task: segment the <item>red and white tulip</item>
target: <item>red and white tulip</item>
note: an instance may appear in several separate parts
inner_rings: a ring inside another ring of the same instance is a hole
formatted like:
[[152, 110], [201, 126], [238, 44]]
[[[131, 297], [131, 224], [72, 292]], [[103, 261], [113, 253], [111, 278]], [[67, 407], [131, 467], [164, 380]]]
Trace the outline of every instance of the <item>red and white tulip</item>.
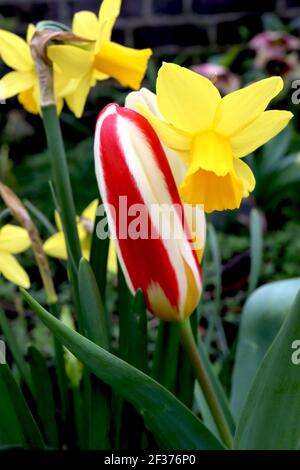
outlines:
[[[95, 151], [95, 169], [102, 200], [106, 208], [109, 228], [116, 245], [117, 254], [129, 288], [134, 294], [140, 287], [144, 294], [147, 308], [155, 315], [165, 320], [182, 321], [192, 313], [199, 301], [202, 283], [199, 263], [184, 210], [168, 161], [158, 137], [146, 119], [135, 111], [110, 104], [99, 115], [96, 127], [94, 151]], [[143, 224], [139, 229], [140, 236], [133, 235], [131, 229]], [[124, 235], [124, 222], [128, 230]], [[124, 199], [126, 199], [126, 212], [124, 208]], [[170, 218], [170, 207], [173, 214]]]

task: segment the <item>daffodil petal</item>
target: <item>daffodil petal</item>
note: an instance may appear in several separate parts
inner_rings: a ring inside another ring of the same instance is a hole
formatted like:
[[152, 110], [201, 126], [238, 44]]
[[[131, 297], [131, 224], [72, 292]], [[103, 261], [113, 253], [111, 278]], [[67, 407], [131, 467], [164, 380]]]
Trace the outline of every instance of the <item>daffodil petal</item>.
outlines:
[[252, 171], [250, 168], [243, 160], [235, 158], [233, 164], [234, 170], [238, 178], [242, 181], [244, 188], [244, 192], [243, 197], [248, 197], [249, 194], [254, 190], [256, 181]]
[[192, 150], [192, 161], [187, 173], [190, 175], [201, 169], [214, 172], [217, 176], [224, 176], [232, 170], [233, 164], [233, 158], [231, 146], [228, 140], [212, 131], [208, 131], [197, 136], [194, 140]]
[[293, 116], [292, 113], [285, 111], [271, 110], [273, 111], [267, 111], [261, 114], [255, 121], [233, 136], [230, 140], [232, 147], [233, 153], [235, 157], [244, 157], [271, 139], [287, 126], [288, 123]]
[[26, 250], [30, 247], [30, 239], [26, 230], [21, 227], [9, 224], [5, 224], [0, 230], [0, 251], [4, 251], [8, 252], [12, 254], [17, 254], [22, 252]]
[[109, 41], [111, 38], [112, 30], [116, 21], [116, 20], [120, 13], [121, 6], [122, 0], [103, 0], [99, 10], [99, 20], [101, 31], [101, 42], [105, 41]]
[[269, 103], [283, 88], [283, 80], [279, 77], [271, 77], [256, 82], [248, 86], [229, 94], [222, 99], [219, 105], [215, 121], [215, 127], [218, 132], [225, 136], [232, 136], [249, 124], [261, 114], [265, 110]]
[[149, 59], [152, 53], [151, 49], [138, 50], [120, 45], [113, 42], [107, 41], [101, 46], [99, 51], [95, 58], [95, 66], [98, 71], [118, 80], [122, 86], [129, 87], [136, 90], [140, 88], [140, 84], [144, 77]]
[[109, 246], [108, 256], [107, 267], [108, 271], [113, 274], [116, 274], [118, 270], [117, 261], [117, 256], [115, 246], [113, 241], [111, 240], [110, 239]]
[[32, 73], [28, 72], [12, 71], [3, 76], [0, 81], [0, 99], [5, 99], [13, 97], [21, 92], [31, 88], [34, 82], [34, 77]]
[[158, 135], [161, 140], [170, 148], [176, 151], [190, 151], [192, 143], [192, 137], [180, 131], [171, 125], [156, 116], [150, 112], [151, 111], [142, 104], [137, 104], [137, 111], [145, 117], [149, 122]]
[[165, 119], [175, 127], [188, 133], [194, 135], [211, 127], [217, 107], [221, 99], [220, 93], [210, 80], [192, 71], [174, 64], [166, 63], [159, 70], [157, 82], [157, 102], [159, 110]]
[[36, 28], [34, 24], [30, 23], [27, 28], [26, 38], [26, 42], [29, 44], [36, 30]]
[[83, 50], [78, 47], [70, 45], [52, 45], [47, 48], [47, 53], [48, 57], [53, 63], [57, 65], [62, 72], [69, 78], [79, 78], [86, 74], [92, 67], [94, 59], [94, 54], [89, 51]]
[[14, 284], [26, 289], [30, 288], [30, 281], [28, 275], [13, 255], [7, 252], [0, 251], [0, 273], [8, 280]]
[[91, 74], [88, 73], [82, 77], [79, 81], [76, 90], [71, 94], [65, 97], [67, 104], [70, 109], [75, 115], [78, 119], [82, 116], [84, 108], [89, 92], [91, 86], [92, 78]]
[[235, 209], [239, 207], [244, 193], [244, 187], [242, 183], [233, 171], [224, 176], [218, 176], [214, 173], [203, 170], [198, 170], [198, 172], [186, 177], [186, 178], [183, 184], [179, 189], [180, 194], [183, 201], [190, 204], [203, 204], [205, 212], [209, 213], [215, 211], [222, 211], [228, 209]]
[[100, 28], [97, 16], [93, 12], [89, 11], [79, 11], [74, 15], [72, 29], [75, 34], [91, 40], [96, 40], [100, 34]]
[[18, 96], [18, 100], [27, 111], [34, 114], [38, 114], [40, 110], [38, 105], [37, 104], [34, 93], [34, 87], [33, 87], [29, 89], [21, 92]]
[[99, 203], [98, 199], [95, 199], [88, 205], [82, 213], [82, 217], [83, 217], [89, 220], [93, 221], [95, 220], [97, 208]]
[[10, 67], [18, 71], [27, 71], [32, 70], [34, 66], [32, 56], [31, 58], [29, 47], [27, 43], [23, 39], [12, 33], [8, 31], [0, 29], [0, 55], [3, 61]]
[[199, 205], [184, 204], [184, 212], [190, 232], [192, 238], [193, 246], [196, 252], [199, 263], [201, 263], [204, 251], [206, 239], [206, 222], [205, 213], [203, 207]]
[[57, 232], [57, 233], [53, 235], [47, 240], [46, 241], [43, 246], [45, 252], [48, 256], [60, 259], [66, 260], [67, 258], [67, 252], [65, 240], [63, 232]]

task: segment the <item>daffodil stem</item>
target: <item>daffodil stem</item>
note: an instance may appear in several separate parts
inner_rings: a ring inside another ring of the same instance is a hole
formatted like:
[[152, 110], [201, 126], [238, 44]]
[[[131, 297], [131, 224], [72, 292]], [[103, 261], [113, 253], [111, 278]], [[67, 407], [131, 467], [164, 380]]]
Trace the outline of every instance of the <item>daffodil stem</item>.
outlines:
[[76, 223], [76, 213], [68, 168], [62, 135], [56, 108], [55, 104], [42, 107], [42, 116], [47, 139], [48, 148], [50, 153], [54, 186], [59, 206], [63, 229], [72, 258], [78, 267], [81, 256], [81, 250]]
[[233, 443], [233, 437], [220, 403], [216, 394], [212, 383], [200, 356], [199, 354], [197, 345], [191, 328], [190, 320], [188, 319], [179, 323], [179, 333], [182, 344], [191, 361], [195, 374], [203, 393], [221, 437], [225, 445], [229, 448], [231, 448]]

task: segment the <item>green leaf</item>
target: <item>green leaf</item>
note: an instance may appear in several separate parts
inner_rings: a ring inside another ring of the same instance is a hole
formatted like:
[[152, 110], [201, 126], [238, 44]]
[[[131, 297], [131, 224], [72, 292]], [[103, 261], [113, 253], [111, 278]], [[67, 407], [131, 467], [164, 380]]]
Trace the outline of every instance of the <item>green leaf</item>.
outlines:
[[93, 343], [76, 332], [71, 330], [54, 318], [24, 290], [23, 295], [31, 307], [45, 324], [70, 351], [89, 367], [92, 372], [126, 399], [134, 405], [143, 418], [146, 426], [154, 435], [162, 449], [186, 450], [207, 449], [222, 449], [222, 445], [194, 415], [169, 392], [148, 376]]
[[[90, 265], [85, 259], [81, 259], [79, 267], [78, 277], [83, 326], [86, 337], [102, 348], [109, 349], [109, 341], [105, 313], [97, 283], [94, 273]], [[110, 390], [94, 376], [89, 377], [85, 376], [85, 405], [86, 417], [88, 425], [88, 449], [93, 450], [99, 450], [109, 448], [109, 439], [110, 415], [109, 402]]]
[[286, 155], [288, 151], [291, 142], [292, 136], [292, 128], [293, 127], [289, 126], [263, 146], [262, 153], [262, 157], [260, 161], [260, 167], [262, 174], [266, 175], [271, 171], [275, 169], [280, 159]]
[[108, 237], [104, 239], [99, 238], [97, 235], [97, 229], [99, 226], [106, 218], [105, 214], [101, 215], [97, 215], [95, 221], [93, 234], [92, 239], [91, 251], [90, 258], [90, 264], [94, 272], [95, 276], [99, 289], [100, 294], [104, 304], [105, 304], [105, 299], [107, 276], [107, 265], [109, 246], [110, 241]]
[[32, 385], [29, 368], [25, 360], [17, 342], [15, 341], [15, 337], [11, 327], [10, 323], [7, 318], [4, 311], [0, 308], [0, 327], [3, 333], [7, 346], [12, 354], [14, 360], [16, 364], [23, 379], [30, 390], [32, 390]]
[[248, 295], [253, 292], [256, 287], [258, 283], [261, 270], [263, 255], [263, 230], [261, 217], [259, 213], [256, 209], [252, 209], [250, 217], [250, 245], [251, 265], [248, 290]]
[[300, 324], [299, 320], [300, 306], [300, 291], [299, 291], [289, 313], [284, 322], [279, 332], [266, 354], [259, 368], [249, 392], [246, 402], [242, 410], [235, 438], [235, 449], [277, 450], [295, 450], [299, 448], [300, 436], [300, 399], [300, 381], [298, 360], [294, 363], [293, 359], [295, 354], [294, 349], [297, 348], [296, 359], [299, 355], [299, 345], [295, 346], [294, 341], [300, 341]]
[[52, 447], [59, 448], [58, 427], [57, 429], [55, 403], [53, 395], [53, 391], [50, 377], [47, 366], [43, 357], [35, 347], [30, 347], [28, 352], [29, 360], [34, 388], [38, 412], [43, 428], [46, 442]]
[[234, 416], [238, 418], [245, 401], [252, 382], [265, 354], [273, 341], [290, 309], [293, 302], [300, 287], [300, 279], [290, 279], [271, 283], [263, 286], [258, 289], [249, 297], [243, 310], [242, 319], [240, 327], [235, 364], [232, 381], [231, 402], [231, 406]]
[[44, 449], [44, 445], [42, 437], [35, 421], [20, 389], [13, 377], [10, 370], [6, 364], [1, 364], [0, 369], [0, 441], [2, 445], [13, 444], [18, 445], [23, 444], [24, 447], [30, 449]]
[[135, 296], [130, 317], [130, 324], [128, 325], [129, 345], [129, 349], [126, 361], [143, 372], [147, 373], [148, 369], [148, 352], [147, 347], [148, 343], [147, 336], [147, 315], [145, 306], [143, 293], [142, 290], [138, 290]]
[[104, 309], [102, 301], [94, 273], [89, 263], [85, 259], [81, 259], [79, 266], [79, 271], [78, 273], [79, 283], [80, 301], [83, 320], [83, 325], [85, 336], [96, 344], [106, 349], [109, 347], [109, 342]]
[[173, 393], [175, 393], [177, 376], [180, 345], [177, 327], [175, 324], [161, 320], [159, 324], [156, 341], [151, 376], [157, 381]]
[[209, 350], [215, 327], [218, 320], [220, 316], [221, 304], [222, 282], [222, 264], [219, 243], [216, 231], [213, 225], [209, 223], [208, 228], [208, 240], [212, 256], [214, 273], [214, 310], [213, 314], [209, 316], [209, 322], [208, 329], [205, 340], [205, 344], [207, 345], [207, 349]]

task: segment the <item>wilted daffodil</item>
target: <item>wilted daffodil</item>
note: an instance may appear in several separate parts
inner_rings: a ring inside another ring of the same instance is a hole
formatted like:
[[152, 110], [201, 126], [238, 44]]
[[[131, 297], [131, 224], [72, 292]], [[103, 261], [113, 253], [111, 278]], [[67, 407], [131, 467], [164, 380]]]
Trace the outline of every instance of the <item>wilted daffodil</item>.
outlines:
[[[96, 199], [90, 203], [88, 207], [83, 211], [80, 217], [78, 217], [77, 224], [78, 233], [83, 255], [85, 258], [89, 260], [90, 254], [93, 230], [96, 216], [96, 212], [98, 205], [98, 200]], [[57, 212], [55, 212], [55, 220], [58, 230], [58, 232], [51, 236], [44, 244], [44, 251], [48, 256], [64, 260], [67, 260], [67, 250], [64, 235], [60, 218]], [[117, 273], [117, 261], [113, 243], [110, 243], [108, 258], [108, 270], [113, 273]]]
[[183, 159], [187, 167], [185, 178], [179, 189], [183, 201], [193, 204], [203, 204], [206, 212], [217, 210], [234, 209], [240, 206], [242, 198], [248, 196], [255, 186], [255, 179], [250, 167], [241, 159], [279, 133], [288, 123], [292, 116], [290, 112], [277, 110], [265, 111], [269, 103], [282, 89], [284, 83], [280, 77], [273, 77], [259, 81], [229, 94], [222, 98], [217, 88], [206, 78], [178, 65], [166, 63], [160, 69], [157, 81], [157, 104], [160, 117], [142, 102], [137, 108], [147, 118], [164, 143]]
[[[26, 41], [11, 32], [4, 30], [0, 30], [0, 55], [3, 62], [14, 70], [7, 73], [0, 81], [0, 99], [4, 100], [17, 95], [19, 101], [27, 111], [36, 114], [40, 112], [40, 91], [38, 78], [33, 59], [31, 55], [29, 43], [35, 31], [34, 25], [29, 25], [27, 31]], [[55, 72], [54, 80], [56, 103], [59, 112], [63, 105], [62, 94], [66, 84], [62, 75]]]
[[121, 85], [130, 87], [134, 89], [138, 89], [146, 71], [148, 60], [152, 53], [151, 49], [138, 50], [123, 46], [111, 41], [112, 30], [116, 20], [120, 13], [121, 0], [103, 0], [100, 8], [98, 17], [91, 11], [81, 11], [75, 14], [73, 21], [73, 34], [95, 41], [94, 46], [84, 50], [70, 45], [48, 46], [48, 57], [56, 64], [66, 77], [77, 81], [75, 89], [66, 98], [67, 104], [77, 117], [81, 117], [90, 88], [94, 86], [98, 80], [104, 80], [112, 77], [119, 81]]
[[19, 263], [14, 255], [22, 252], [28, 249], [30, 245], [30, 240], [26, 230], [20, 227], [14, 226], [16, 225], [7, 224], [0, 229], [0, 272], [6, 279], [15, 284], [26, 289], [30, 287], [30, 281], [28, 275]]

